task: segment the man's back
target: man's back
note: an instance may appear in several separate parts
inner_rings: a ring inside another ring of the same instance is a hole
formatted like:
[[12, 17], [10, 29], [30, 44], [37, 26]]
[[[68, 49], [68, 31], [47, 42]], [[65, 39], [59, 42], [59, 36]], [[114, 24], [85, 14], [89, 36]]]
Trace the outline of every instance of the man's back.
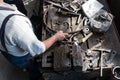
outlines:
[[[40, 52], [44, 52], [45, 48], [44, 50], [44, 44], [38, 40], [34, 33], [33, 32], [32, 25], [28, 18], [27, 18], [24, 16], [18, 16], [16, 15], [14, 16], [7, 22], [5, 32], [5, 38], [6, 46], [8, 50], [9, 53], [16, 56], [23, 56], [29, 53], [27, 52], [30, 52], [32, 56], [36, 55], [36, 53]], [[4, 4], [0, 6], [1, 8], [5, 8], [9, 10], [0, 10], [0, 15], [1, 17], [0, 22], [0, 26], [7, 15], [8, 16], [10, 14], [19, 14], [24, 15], [18, 11], [17, 10], [17, 9], [12, 6], [11, 6], [7, 4]]]

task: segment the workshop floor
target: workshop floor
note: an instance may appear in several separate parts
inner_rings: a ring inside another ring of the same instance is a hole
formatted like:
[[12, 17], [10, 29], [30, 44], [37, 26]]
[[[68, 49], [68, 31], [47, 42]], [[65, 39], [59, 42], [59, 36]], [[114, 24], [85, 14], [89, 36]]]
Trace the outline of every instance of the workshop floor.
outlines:
[[23, 71], [12, 66], [4, 57], [0, 52], [0, 80], [28, 80], [28, 76], [26, 72], [23, 72]]
[[114, 16], [115, 25], [117, 26], [117, 30], [118, 30], [120, 36], [120, 7], [119, 3], [120, 5], [120, 0], [107, 0], [110, 8], [111, 12]]

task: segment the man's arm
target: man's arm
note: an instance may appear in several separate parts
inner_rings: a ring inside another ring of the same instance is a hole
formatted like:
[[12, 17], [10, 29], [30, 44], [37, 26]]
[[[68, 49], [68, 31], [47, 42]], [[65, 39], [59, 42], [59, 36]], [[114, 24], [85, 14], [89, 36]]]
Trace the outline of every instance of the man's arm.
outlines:
[[63, 32], [64, 31], [60, 31], [56, 33], [56, 34], [44, 41], [42, 42], [45, 44], [46, 50], [52, 46], [56, 41], [60, 41], [64, 39], [68, 34]]

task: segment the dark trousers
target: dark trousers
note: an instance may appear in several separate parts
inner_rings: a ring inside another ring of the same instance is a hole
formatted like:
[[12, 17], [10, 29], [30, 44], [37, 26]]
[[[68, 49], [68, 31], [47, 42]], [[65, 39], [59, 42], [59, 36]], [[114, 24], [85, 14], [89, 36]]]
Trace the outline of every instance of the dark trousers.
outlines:
[[5, 0], [3, 1], [9, 4], [15, 4], [19, 11], [26, 15], [27, 15], [27, 10], [26, 10], [22, 0]]

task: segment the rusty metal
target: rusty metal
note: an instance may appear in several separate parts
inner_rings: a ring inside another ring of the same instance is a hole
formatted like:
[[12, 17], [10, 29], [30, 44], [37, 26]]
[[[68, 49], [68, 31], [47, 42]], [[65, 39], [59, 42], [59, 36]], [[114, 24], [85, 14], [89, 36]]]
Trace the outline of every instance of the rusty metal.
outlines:
[[[61, 1], [57, 2], [58, 1], [52, 1], [54, 2], [48, 0], [48, 2], [46, 3], [53, 4], [47, 8], [44, 12], [44, 16], [43, 20], [44, 20], [45, 31], [46, 31], [51, 34], [53, 34], [60, 30], [64, 30], [63, 31], [68, 33], [69, 34], [67, 38], [65, 38], [65, 40], [58, 42], [55, 44], [54, 49], [53, 51], [48, 51], [54, 53], [53, 56], [53, 63], [49, 64], [45, 64], [45, 65], [50, 66], [56, 71], [62, 71], [71, 70], [75, 70], [77, 66], [78, 67], [80, 68], [78, 69], [84, 72], [85, 72], [99, 69], [101, 78], [103, 75], [103, 69], [110, 68], [113, 66], [112, 61], [115, 55], [111, 56], [110, 56], [112, 49], [108, 49], [101, 48], [104, 42], [104, 38], [102, 41], [99, 37], [98, 39], [100, 39], [96, 45], [91, 45], [93, 46], [89, 48], [89, 46], [87, 47], [85, 46], [89, 45], [89, 38], [94, 36], [91, 35], [97, 35], [96, 32], [91, 24], [93, 19], [96, 19], [94, 18], [90, 18], [84, 15], [86, 14], [82, 13], [79, 11], [77, 11], [82, 9], [77, 9], [76, 5], [73, 5], [72, 2], [76, 1], [75, 3], [78, 1], [79, 3], [79, 0], [68, 1], [68, 2]], [[80, 1], [79, 5], [80, 7], [85, 1], [83, 0], [83, 3]], [[102, 15], [102, 19], [106, 19], [103, 17]], [[77, 16], [77, 17], [75, 16], [76, 14]], [[99, 32], [100, 28], [98, 31]], [[63, 14], [60, 14], [61, 13]], [[111, 17], [112, 19], [112, 16]]]

